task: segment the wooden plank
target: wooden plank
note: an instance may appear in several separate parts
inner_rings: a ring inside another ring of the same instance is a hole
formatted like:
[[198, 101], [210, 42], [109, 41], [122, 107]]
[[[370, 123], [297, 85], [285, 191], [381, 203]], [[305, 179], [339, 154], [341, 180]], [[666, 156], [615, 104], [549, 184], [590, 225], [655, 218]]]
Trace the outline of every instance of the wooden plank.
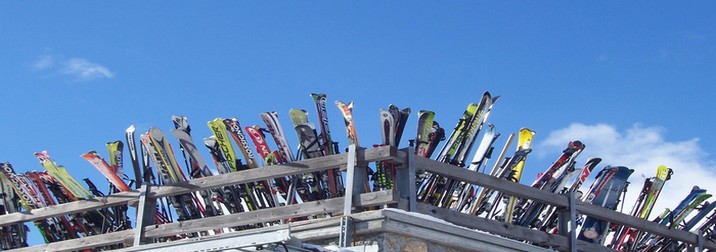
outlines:
[[[621, 225], [629, 226], [637, 229], [668, 238], [696, 245], [699, 239], [698, 235], [684, 230], [669, 229], [665, 226], [661, 225], [657, 223], [638, 218], [619, 212], [598, 206], [578, 201], [577, 204], [577, 211], [587, 215]], [[716, 250], [716, 244], [712, 241], [708, 240], [704, 242], [704, 247], [712, 250]]]
[[516, 196], [520, 198], [529, 198], [539, 202], [560, 207], [568, 207], [569, 203], [566, 195], [560, 195], [517, 183], [512, 182], [508, 180], [498, 178], [481, 173], [468, 170], [467, 169], [421, 157], [415, 156], [415, 160], [416, 170], [420, 171], [423, 170], [453, 179], [479, 185], [491, 189], [500, 191], [504, 193]]
[[[336, 198], [307, 202], [295, 205], [289, 205], [234, 214], [178, 222], [146, 227], [144, 236], [147, 238], [155, 238], [173, 235], [196, 232], [209, 230], [217, 228], [231, 227], [252, 224], [259, 222], [266, 222], [324, 213], [342, 213], [344, 198]], [[397, 201], [397, 193], [393, 191], [381, 191], [362, 194], [354, 199], [353, 205], [363, 207], [396, 203]]]
[[[348, 159], [348, 154], [344, 153], [321, 157], [313, 158], [279, 165], [275, 165], [261, 168], [249, 169], [243, 171], [201, 178], [152, 188], [150, 193], [150, 197], [156, 198], [182, 194], [197, 191], [237, 184], [242, 184], [255, 181], [261, 181], [269, 179], [306, 173], [325, 170], [345, 166]], [[372, 162], [376, 161], [394, 159], [397, 154], [397, 148], [389, 146], [382, 146], [377, 148], [367, 149], [357, 149], [356, 154], [358, 162]]]
[[[290, 223], [292, 236], [304, 241], [320, 240], [338, 238], [340, 231], [340, 221], [341, 217], [331, 217], [331, 218], [312, 220]], [[354, 231], [354, 236], [375, 234], [375, 233], [384, 231], [383, 224], [385, 221], [385, 217], [383, 214], [383, 210], [374, 210], [372, 211], [361, 212], [352, 214]]]
[[[483, 218], [477, 216], [465, 214], [459, 212], [437, 207], [423, 203], [417, 203], [418, 212], [438, 218], [459, 226], [475, 229], [519, 240], [528, 240], [535, 244], [540, 244], [548, 246], [561, 251], [569, 251], [569, 239], [564, 236], [549, 234], [545, 232], [511, 224]], [[578, 241], [578, 251], [612, 251], [605, 247], [595, 244], [589, 243], [582, 241]]]
[[84, 200], [49, 206], [44, 208], [34, 209], [27, 212], [20, 212], [3, 215], [0, 215], [0, 225], [4, 226], [22, 222], [27, 222], [44, 219], [60, 215], [76, 213], [96, 209], [104, 208], [113, 206], [130, 204], [135, 201], [138, 201], [139, 191], [135, 190], [131, 191], [113, 194], [105, 197], [98, 197], [88, 200]]
[[131, 244], [134, 236], [134, 230], [124, 230], [111, 233], [91, 236], [79, 239], [75, 239], [34, 246], [10, 250], [8, 251], [18, 252], [41, 251], [73, 251], [115, 244], [123, 244], [127, 245]]

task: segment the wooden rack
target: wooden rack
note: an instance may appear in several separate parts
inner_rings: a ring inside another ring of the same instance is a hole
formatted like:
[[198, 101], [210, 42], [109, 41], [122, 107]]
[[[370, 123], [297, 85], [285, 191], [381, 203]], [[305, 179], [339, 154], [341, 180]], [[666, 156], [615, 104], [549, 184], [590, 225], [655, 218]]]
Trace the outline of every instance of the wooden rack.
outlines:
[[[342, 226], [339, 244], [345, 245], [351, 241], [351, 214], [378, 208], [397, 208], [433, 216], [456, 225], [486, 232], [499, 236], [526, 241], [561, 251], [610, 251], [608, 248], [576, 239], [576, 232], [568, 227], [574, 227], [577, 214], [589, 215], [615, 224], [629, 226], [642, 231], [689, 244], [691, 250], [701, 251], [705, 248], [716, 251], [716, 243], [701, 236], [687, 231], [670, 229], [662, 225], [577, 200], [571, 195], [556, 194], [414, 155], [413, 148], [402, 149], [386, 146], [367, 149], [350, 146], [347, 153], [298, 161], [290, 163], [201, 178], [164, 186], [144, 186], [140, 189], [101, 197], [0, 216], [0, 226], [33, 221], [69, 214], [121, 205], [137, 207], [137, 226], [133, 229], [17, 249], [11, 251], [70, 251], [122, 243], [127, 247], [147, 246], [156, 238], [215, 229], [253, 224], [258, 220], [265, 222], [285, 220], [293, 217], [326, 214], [333, 216], [342, 216], [341, 222]], [[155, 203], [159, 198], [226, 186], [326, 170], [340, 168], [346, 172], [346, 196], [233, 214], [155, 225], [153, 221]], [[436, 207], [415, 201], [416, 190], [415, 173], [425, 171], [516, 196], [558, 207], [560, 211], [560, 234], [554, 234]], [[386, 161], [397, 164], [395, 189], [375, 192], [365, 192], [366, 167], [369, 162]]]

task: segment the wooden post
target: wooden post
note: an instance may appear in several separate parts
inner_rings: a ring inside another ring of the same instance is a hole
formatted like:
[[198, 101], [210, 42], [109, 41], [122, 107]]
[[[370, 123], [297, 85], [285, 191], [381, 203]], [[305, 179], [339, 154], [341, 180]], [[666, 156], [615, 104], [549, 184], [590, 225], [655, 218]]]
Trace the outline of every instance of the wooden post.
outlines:
[[415, 183], [416, 172], [414, 158], [415, 156], [414, 151], [414, 147], [408, 147], [410, 148], [400, 150], [407, 152], [407, 164], [399, 167], [396, 170], [395, 187], [398, 192], [401, 199], [407, 200], [408, 204], [405, 210], [412, 212], [416, 212], [416, 181]]
[[341, 218], [340, 226], [339, 245], [341, 247], [349, 247], [352, 239], [352, 219], [350, 216], [353, 210], [353, 200], [354, 196], [358, 198], [363, 190], [365, 177], [366, 177], [366, 172], [364, 167], [357, 167], [356, 160], [356, 144], [351, 144], [348, 148], [348, 154], [346, 164], [347, 177], [346, 180], [346, 192], [344, 196], [344, 204], [343, 215]]
[[576, 210], [576, 196], [574, 192], [570, 192], [568, 195], [569, 209], [569, 230], [570, 252], [577, 252], [577, 233], [576, 228], [577, 224], [576, 221], [577, 217]]
[[148, 184], [143, 184], [141, 188], [140, 187], [139, 202], [137, 212], [135, 231], [133, 246], [138, 246], [142, 244], [144, 239], [144, 227], [155, 224], [155, 219], [154, 219], [156, 211], [155, 207], [156, 199], [148, 196], [151, 186]]
[[558, 209], [558, 234], [568, 237], [570, 252], [577, 252], [577, 245], [576, 222], [577, 217], [576, 214], [576, 202], [575, 193], [571, 192], [565, 196], [569, 197], [568, 198], [568, 205], [565, 210], [565, 208]]
[[344, 215], [351, 215], [353, 206], [352, 205], [354, 196], [361, 194], [363, 191], [364, 184], [365, 182], [366, 172], [364, 167], [357, 167], [356, 158], [356, 151], [357, 145], [350, 145], [348, 148], [348, 153], [346, 164], [347, 177], [346, 180], [346, 192], [344, 198]]

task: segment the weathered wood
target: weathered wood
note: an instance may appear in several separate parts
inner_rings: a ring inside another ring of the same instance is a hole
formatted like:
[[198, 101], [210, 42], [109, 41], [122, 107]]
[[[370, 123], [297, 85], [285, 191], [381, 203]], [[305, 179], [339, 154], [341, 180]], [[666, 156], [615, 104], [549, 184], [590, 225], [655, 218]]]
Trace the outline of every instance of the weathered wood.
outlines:
[[104, 234], [85, 237], [85, 238], [54, 242], [53, 243], [21, 248], [10, 250], [16, 252], [45, 251], [74, 251], [89, 248], [99, 247], [108, 245], [119, 244], [131, 245], [134, 235], [134, 230], [125, 230]]
[[258, 228], [243, 231], [219, 234], [215, 235], [185, 239], [177, 241], [149, 244], [120, 249], [119, 252], [146, 251], [160, 252], [173, 251], [253, 251], [258, 246], [266, 244], [282, 243], [291, 240], [289, 229], [287, 226], [274, 226], [270, 227]]
[[[180, 234], [203, 231], [219, 228], [239, 226], [258, 223], [256, 222], [269, 222], [279, 220], [324, 213], [342, 213], [343, 209], [343, 197], [323, 200], [307, 202], [302, 204], [290, 205], [239, 213], [178, 222], [146, 227], [144, 234], [146, 238], [157, 238]], [[379, 205], [389, 204], [397, 202], [397, 193], [393, 191], [381, 191], [362, 194], [355, 198], [353, 202], [355, 206], [365, 207]]]
[[131, 191], [113, 194], [105, 197], [97, 197], [92, 199], [84, 200], [49, 206], [44, 208], [35, 209], [25, 212], [20, 212], [3, 215], [0, 215], [0, 225], [4, 226], [22, 222], [27, 222], [49, 218], [60, 215], [77, 213], [95, 209], [107, 208], [108, 207], [120, 205], [126, 205], [138, 200], [139, 191]]
[[[439, 175], [496, 190], [522, 198], [528, 198], [543, 203], [567, 209], [569, 206], [568, 196], [549, 192], [506, 180], [497, 178], [481, 173], [470, 171], [466, 169], [420, 157], [415, 157], [416, 165], [420, 171], [422, 169]], [[611, 222], [616, 224], [629, 226], [644, 231], [668, 238], [692, 244], [696, 244], [698, 240], [697, 235], [683, 230], [677, 230], [669, 229], [664, 226], [619, 212], [594, 205], [581, 202], [576, 202], [576, 211], [593, 217]], [[704, 248], [716, 249], [716, 243], [709, 241], [704, 243]]]
[[137, 216], [134, 228], [135, 232], [133, 244], [135, 246], [141, 245], [144, 241], [144, 227], [155, 223], [156, 199], [149, 198], [147, 195], [151, 187], [152, 186], [145, 185], [140, 188], [139, 202], [137, 212]]
[[[320, 171], [338, 167], [346, 163], [348, 154], [338, 154], [298, 161], [290, 163], [226, 174], [190, 180], [186, 182], [160, 186], [152, 186], [149, 196], [153, 198], [159, 198], [202, 190], [269, 179], [274, 178], [299, 174], [307, 172]], [[50, 218], [56, 216], [81, 212], [89, 210], [121, 205], [133, 204], [138, 201], [139, 191], [135, 190], [92, 199], [66, 203], [29, 211], [9, 214], [0, 216], [0, 225], [3, 226], [18, 223]], [[370, 162], [382, 160], [397, 160], [397, 149], [389, 145], [370, 149], [358, 149], [356, 155], [360, 162]]]
[[406, 204], [401, 206], [400, 204], [395, 207], [401, 208], [408, 211], [415, 211], [417, 193], [415, 183], [415, 177], [416, 172], [414, 158], [411, 157], [417, 157], [414, 153], [414, 149], [415, 148], [411, 147], [406, 149], [402, 149], [397, 153], [402, 153], [406, 156], [405, 159], [405, 164], [397, 167], [396, 171], [395, 182], [395, 187], [400, 194], [400, 198], [405, 200]]
[[[331, 218], [310, 220], [291, 223], [290, 222], [292, 235], [300, 240], [316, 240], [337, 238], [340, 231], [340, 223], [341, 217], [329, 217]], [[376, 210], [374, 211], [370, 211], [355, 213], [351, 216], [354, 221], [354, 235], [360, 235], [373, 233], [382, 231], [383, 223], [385, 219], [383, 215], [383, 210]]]
[[[549, 234], [545, 232], [524, 227], [493, 220], [487, 219], [472, 215], [464, 214], [459, 212], [436, 207], [428, 204], [417, 203], [418, 212], [436, 217], [459, 226], [476, 229], [495, 234], [520, 240], [528, 240], [535, 244], [545, 245], [561, 251], [569, 251], [569, 239], [564, 236]], [[605, 247], [595, 244], [589, 243], [582, 241], [578, 241], [578, 251], [612, 251]]]
[[[346, 164], [348, 157], [348, 153], [344, 153], [321, 157], [313, 158], [284, 164], [276, 165], [260, 168], [250, 169], [226, 174], [195, 179], [183, 182], [166, 185], [159, 187], [155, 187], [151, 189], [150, 197], [158, 198], [182, 194], [197, 191], [237, 184], [242, 184], [257, 181], [261, 181], [274, 178], [296, 175], [309, 172], [322, 171], [338, 167]], [[356, 154], [358, 162], [370, 162], [395, 159], [397, 151], [396, 147], [386, 146], [369, 149], [357, 149]]]
[[366, 174], [364, 167], [356, 167], [356, 155], [357, 147], [354, 143], [348, 147], [347, 153], [348, 157], [346, 163], [346, 182], [345, 186], [344, 207], [343, 211], [345, 215], [350, 215], [353, 210], [352, 200], [355, 194], [360, 194], [363, 190], [363, 179]]
[[[699, 242], [698, 235], [684, 230], [670, 229], [657, 223], [638, 218], [619, 212], [598, 206], [578, 201], [577, 204], [577, 211], [584, 214], [603, 220], [608, 221], [615, 224], [629, 226], [636, 229], [664, 237], [671, 239], [680, 241], [695, 245]], [[712, 241], [708, 240], [703, 243], [704, 247], [712, 250], [716, 250], [716, 244]]]
[[560, 207], [568, 207], [569, 203], [566, 195], [560, 195], [549, 192], [503, 179], [498, 178], [445, 163], [439, 162], [422, 157], [414, 156], [416, 168], [419, 171], [423, 170], [453, 179], [466, 182], [472, 184], [476, 184], [486, 188], [500, 191], [504, 193], [516, 196], [520, 198], [529, 198], [535, 201]]

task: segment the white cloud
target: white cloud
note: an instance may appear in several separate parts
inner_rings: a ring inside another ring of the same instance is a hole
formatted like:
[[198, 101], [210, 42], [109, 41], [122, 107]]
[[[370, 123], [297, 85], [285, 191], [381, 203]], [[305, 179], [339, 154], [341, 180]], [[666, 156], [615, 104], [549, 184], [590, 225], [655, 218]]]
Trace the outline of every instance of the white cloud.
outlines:
[[71, 77], [75, 80], [80, 81], [88, 81], [100, 79], [109, 79], [114, 77], [114, 73], [106, 67], [82, 58], [71, 58], [67, 59], [63, 57], [54, 55], [47, 54], [40, 57], [30, 65], [33, 69], [47, 73], [58, 74]]
[[91, 62], [85, 59], [77, 58], [72, 58], [62, 63], [63, 67], [60, 69], [61, 73], [68, 75], [73, 76], [79, 80], [91, 80], [105, 78], [111, 78], [115, 75], [110, 70], [103, 66], [96, 63]]
[[[586, 147], [578, 159], [579, 165], [583, 165], [588, 157], [599, 157], [604, 159], [592, 174], [597, 172], [607, 165], [619, 165], [628, 167], [635, 170], [629, 179], [630, 183], [625, 201], [624, 211], [629, 212], [641, 188], [645, 177], [653, 177], [658, 166], [663, 164], [673, 169], [674, 173], [671, 179], [666, 183], [652, 212], [650, 219], [657, 215], [667, 207], [671, 209], [677, 205], [690, 191], [694, 185], [707, 189], [709, 193], [716, 193], [716, 189], [713, 185], [716, 180], [716, 173], [713, 168], [713, 161], [706, 160], [706, 154], [699, 145], [699, 139], [671, 142], [664, 139], [665, 129], [658, 127], [646, 127], [635, 125], [622, 132], [612, 125], [602, 124], [588, 125], [576, 123], [564, 128], [551, 132], [540, 148], [550, 152], [561, 151], [569, 141], [578, 140], [582, 141]], [[591, 182], [588, 181], [581, 189], [586, 190]]]
[[52, 56], [46, 55], [41, 57], [32, 64], [32, 67], [38, 70], [43, 70], [52, 67], [54, 64], [54, 59]]

